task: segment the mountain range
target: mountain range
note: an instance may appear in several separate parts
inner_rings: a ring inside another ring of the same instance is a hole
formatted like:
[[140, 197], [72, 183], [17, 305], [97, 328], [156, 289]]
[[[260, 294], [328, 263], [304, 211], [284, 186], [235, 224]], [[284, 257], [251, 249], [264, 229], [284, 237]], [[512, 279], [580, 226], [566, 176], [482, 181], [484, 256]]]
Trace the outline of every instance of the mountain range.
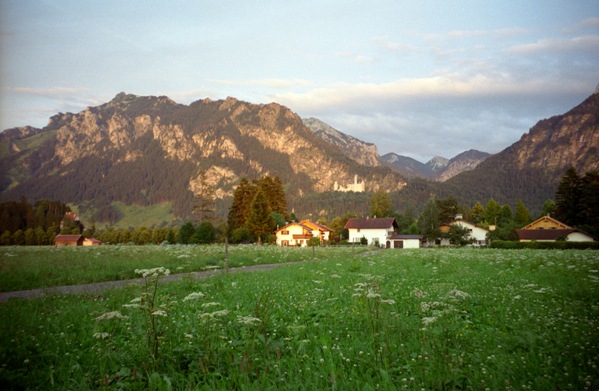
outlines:
[[284, 184], [290, 208], [299, 213], [314, 216], [348, 212], [367, 213], [368, 199], [362, 194], [332, 192], [335, 182], [343, 185], [353, 182], [356, 177], [365, 184], [367, 192], [382, 190], [389, 191], [398, 211], [408, 204], [416, 207], [433, 194], [438, 197], [455, 196], [462, 203], [486, 202], [490, 198], [513, 205], [521, 198], [530, 209], [538, 210], [545, 200], [554, 196], [557, 183], [567, 168], [572, 165], [580, 172], [599, 169], [599, 94], [594, 94], [567, 113], [540, 121], [517, 142], [494, 156], [472, 149], [450, 159], [436, 157], [424, 164], [408, 157], [391, 154], [380, 157], [376, 146], [345, 134], [314, 118], [302, 119], [288, 108], [275, 103], [258, 105], [229, 98], [222, 100], [199, 100], [188, 105], [178, 104], [167, 97], [139, 96], [121, 93], [107, 103], [75, 113], [59, 113], [51, 117], [47, 126], [41, 129], [27, 127], [8, 129], [0, 134], [0, 200], [14, 200], [24, 196], [30, 200], [55, 199], [73, 204], [99, 221], [114, 222], [119, 219], [118, 205], [136, 205], [142, 207], [169, 204], [173, 215], [183, 219], [190, 215], [193, 205], [202, 194], [212, 193], [216, 201], [217, 217], [225, 217], [233, 191], [242, 176], [251, 179], [265, 175], [278, 176]]

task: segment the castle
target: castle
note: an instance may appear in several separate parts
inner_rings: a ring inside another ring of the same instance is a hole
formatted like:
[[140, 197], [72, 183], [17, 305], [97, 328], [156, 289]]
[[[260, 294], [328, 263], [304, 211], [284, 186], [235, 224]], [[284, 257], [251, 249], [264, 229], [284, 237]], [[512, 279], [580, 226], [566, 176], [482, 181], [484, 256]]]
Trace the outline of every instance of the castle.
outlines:
[[333, 191], [347, 192], [351, 191], [356, 192], [364, 192], [365, 190], [365, 184], [364, 180], [362, 180], [358, 181], [358, 177], [356, 174], [354, 177], [354, 182], [347, 185], [347, 187], [340, 186], [337, 181], [334, 182], [334, 186]]

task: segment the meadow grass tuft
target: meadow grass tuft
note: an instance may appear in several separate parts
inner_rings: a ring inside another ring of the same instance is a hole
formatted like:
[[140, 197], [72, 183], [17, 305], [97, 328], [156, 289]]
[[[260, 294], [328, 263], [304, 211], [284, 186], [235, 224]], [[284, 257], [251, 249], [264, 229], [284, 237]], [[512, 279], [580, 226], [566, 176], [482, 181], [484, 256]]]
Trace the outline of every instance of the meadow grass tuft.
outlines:
[[[186, 279], [157, 285], [156, 302], [168, 304], [168, 314], [156, 335], [160, 344], [160, 355], [149, 358], [144, 313], [130, 304], [145, 291], [141, 286], [129, 286], [92, 295], [62, 295], [30, 300], [12, 299], [0, 306], [3, 321], [0, 334], [0, 382], [4, 389], [38, 388], [181, 389], [407, 389], [539, 390], [552, 389], [591, 390], [599, 388], [599, 252], [585, 251], [445, 249], [394, 250], [357, 254], [342, 248], [319, 249], [316, 261], [306, 257], [305, 261], [268, 271], [217, 275], [205, 280]], [[278, 262], [290, 259], [294, 249], [263, 248], [251, 257]]]

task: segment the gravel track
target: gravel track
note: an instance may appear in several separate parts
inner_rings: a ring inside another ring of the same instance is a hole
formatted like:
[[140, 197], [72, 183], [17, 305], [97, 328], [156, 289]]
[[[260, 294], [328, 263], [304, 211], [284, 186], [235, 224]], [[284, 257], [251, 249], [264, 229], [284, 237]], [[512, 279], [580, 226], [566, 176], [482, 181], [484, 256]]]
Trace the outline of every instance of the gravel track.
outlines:
[[[0, 292], [0, 303], [6, 302], [10, 299], [16, 298], [21, 299], [31, 299], [56, 294], [68, 294], [95, 293], [114, 288], [124, 286], [131, 284], [141, 285], [146, 281], [142, 278], [133, 279], [83, 284], [78, 285], [60, 286], [8, 292]], [[217, 270], [187, 273], [175, 274], [161, 278], [161, 282], [166, 282], [178, 280], [184, 277], [189, 277], [193, 279], [202, 279], [219, 274], [225, 273], [224, 269]], [[270, 270], [278, 267], [292, 264], [297, 262], [275, 264], [255, 265], [237, 268], [230, 268], [228, 273], [247, 272]]]

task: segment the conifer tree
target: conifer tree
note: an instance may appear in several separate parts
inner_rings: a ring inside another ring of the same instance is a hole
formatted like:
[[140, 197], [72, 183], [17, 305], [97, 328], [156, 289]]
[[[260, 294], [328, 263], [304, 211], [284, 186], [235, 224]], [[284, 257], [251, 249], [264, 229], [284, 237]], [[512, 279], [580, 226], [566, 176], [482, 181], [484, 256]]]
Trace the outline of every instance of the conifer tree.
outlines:
[[530, 214], [528, 210], [524, 204], [521, 200], [518, 200], [514, 216], [514, 221], [517, 226], [521, 228], [525, 226], [531, 222]]
[[566, 224], [573, 226], [577, 225], [578, 216], [580, 209], [581, 179], [574, 167], [570, 167], [562, 177], [556, 193], [556, 204], [557, 208], [556, 213], [556, 218]]
[[372, 195], [370, 201], [370, 216], [373, 217], [383, 218], [384, 217], [392, 217], [394, 213], [393, 206], [389, 194], [383, 190], [379, 190]]
[[274, 230], [274, 221], [272, 217], [268, 201], [263, 191], [259, 188], [250, 206], [249, 213], [246, 225], [251, 234], [255, 235], [258, 239], [258, 242], [261, 243], [265, 236]]

